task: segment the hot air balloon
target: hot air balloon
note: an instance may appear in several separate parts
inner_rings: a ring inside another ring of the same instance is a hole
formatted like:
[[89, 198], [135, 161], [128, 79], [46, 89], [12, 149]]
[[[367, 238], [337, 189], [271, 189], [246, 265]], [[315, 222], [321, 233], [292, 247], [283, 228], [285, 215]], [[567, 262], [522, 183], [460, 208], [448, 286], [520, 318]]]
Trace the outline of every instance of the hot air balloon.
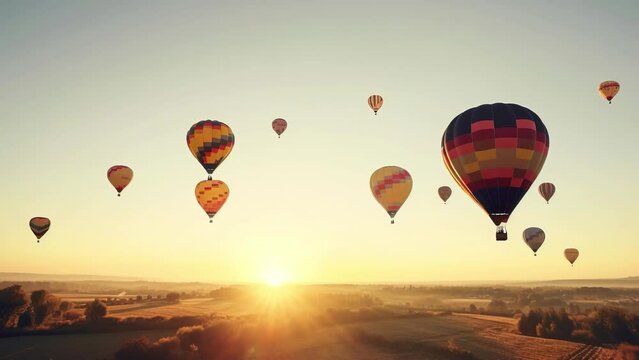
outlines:
[[554, 184], [546, 182], [541, 184], [540, 184], [538, 189], [541, 196], [549, 203], [550, 198], [551, 199], [555, 192], [556, 188], [555, 188]]
[[280, 118], [276, 118], [278, 119], [273, 120], [272, 125], [273, 130], [277, 133], [278, 137], [279, 138], [281, 134], [285, 131], [287, 127], [287, 123], [285, 119]]
[[204, 211], [208, 214], [208, 215], [212, 224], [212, 219], [225, 203], [229, 195], [229, 188], [223, 181], [217, 180], [205, 180], [197, 183], [195, 190], [195, 195], [198, 202]]
[[620, 88], [620, 84], [618, 82], [614, 81], [603, 81], [599, 86], [599, 92], [602, 97], [607, 100], [611, 103], [612, 99], [615, 97], [618, 92]]
[[543, 243], [545, 239], [545, 234], [543, 230], [539, 228], [535, 227], [531, 227], [524, 230], [523, 235], [524, 242], [533, 250], [535, 256], [537, 255], [536, 253]]
[[564, 250], [564, 255], [567, 260], [571, 263], [571, 267], [579, 256], [579, 252], [578, 249], [572, 248], [568, 248]]
[[133, 177], [133, 173], [132, 169], [126, 166], [122, 165], [115, 165], [108, 169], [107, 173], [107, 177], [110, 183], [111, 183], [118, 193], [117, 195], [120, 196], [123, 190], [131, 181]]
[[520, 105], [496, 103], [483, 105], [467, 110], [453, 119], [444, 132], [441, 144], [444, 163], [453, 178], [463, 190], [486, 212], [497, 227], [497, 240], [507, 240], [505, 224], [515, 208], [526, 193], [543, 167], [549, 148], [549, 136], [545, 126], [541, 120], [534, 112]]
[[39, 244], [41, 238], [46, 234], [50, 227], [51, 222], [48, 218], [44, 217], [35, 217], [30, 220], [29, 225], [32, 231], [38, 240], [37, 241]]
[[189, 148], [193, 155], [205, 169], [209, 175], [208, 179], [211, 180], [211, 175], [230, 153], [234, 145], [234, 136], [232, 130], [225, 124], [219, 121], [203, 120], [193, 125], [187, 133], [186, 138]]
[[379, 95], [371, 95], [368, 99], [368, 103], [372, 110], [374, 111], [375, 115], [377, 115], [377, 113], [383, 104], [383, 98]]
[[452, 193], [452, 191], [450, 187], [446, 186], [442, 186], [438, 188], [438, 193], [440, 197], [444, 202], [445, 205], [446, 203], [446, 202], [450, 197]]
[[387, 212], [391, 218], [391, 224], [394, 224], [394, 217], [408, 197], [412, 189], [412, 176], [405, 170], [396, 166], [386, 166], [377, 170], [371, 175], [370, 182], [370, 188], [375, 198]]

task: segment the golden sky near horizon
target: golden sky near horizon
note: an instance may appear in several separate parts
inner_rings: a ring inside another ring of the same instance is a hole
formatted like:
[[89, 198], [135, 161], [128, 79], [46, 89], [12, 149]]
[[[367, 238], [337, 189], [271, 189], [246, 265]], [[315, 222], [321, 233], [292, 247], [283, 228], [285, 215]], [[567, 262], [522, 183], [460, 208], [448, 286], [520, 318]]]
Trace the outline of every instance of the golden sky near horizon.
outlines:
[[[639, 213], [639, 157], [635, 144], [639, 127], [634, 109], [639, 97], [639, 38], [639, 5], [635, 2], [564, 1], [512, 2], [501, 1], [399, 2], [343, 1], [135, 1], [0, 2], [0, 183], [4, 190], [0, 212], [0, 272], [74, 273], [135, 276], [178, 281], [261, 281], [274, 276], [297, 282], [354, 282], [496, 280], [614, 277], [638, 275], [635, 214]], [[514, 102], [534, 110], [547, 126], [551, 139], [548, 158], [540, 176], [509, 219], [509, 241], [497, 243], [490, 218], [464, 194], [446, 171], [439, 152], [442, 132], [454, 117], [470, 107], [493, 102]], [[192, 124], [206, 118], [227, 123], [236, 135], [236, 147], [213, 175], [228, 184], [231, 196], [210, 225], [192, 191], [207, 175], [188, 150], [184, 137]], [[402, 166], [413, 176], [413, 190], [393, 224], [371, 194], [368, 182], [372, 172], [385, 165]], [[108, 168], [116, 164], [129, 165], [136, 174], [119, 199], [105, 176]], [[547, 237], [536, 258], [520, 238], [524, 227], [544, 228]], [[27, 224], [32, 216], [51, 217], [51, 228], [38, 245]], [[611, 105], [599, 97], [596, 86], [603, 80], [618, 80], [622, 88]], [[548, 206], [536, 191], [538, 183], [554, 182], [558, 190]], [[370, 94], [382, 94], [385, 103], [376, 117], [366, 103]], [[272, 119], [284, 117], [289, 127], [279, 140], [271, 128]], [[580, 257], [572, 268], [562, 255], [565, 247], [579, 248]], [[436, 188], [448, 184], [454, 193], [446, 206], [440, 202]]]

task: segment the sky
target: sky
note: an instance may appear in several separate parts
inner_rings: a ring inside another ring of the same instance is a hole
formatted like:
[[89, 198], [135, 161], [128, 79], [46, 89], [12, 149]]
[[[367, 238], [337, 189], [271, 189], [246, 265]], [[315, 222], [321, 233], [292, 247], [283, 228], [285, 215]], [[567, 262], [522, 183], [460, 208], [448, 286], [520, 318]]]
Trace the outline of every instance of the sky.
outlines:
[[[3, 191], [0, 213], [0, 272], [115, 275], [174, 281], [257, 282], [275, 274], [292, 282], [353, 283], [600, 278], [639, 275], [636, 218], [639, 208], [636, 100], [639, 96], [639, 4], [635, 1], [213, 1], [0, 1], [0, 187]], [[469, 108], [495, 102], [513, 102], [529, 108], [542, 117], [550, 136], [550, 152], [541, 173], [508, 222], [509, 241], [496, 243], [491, 219], [453, 182], [440, 156], [440, 137], [452, 118]], [[227, 123], [236, 135], [235, 148], [213, 176], [229, 185], [230, 197], [211, 224], [194, 197], [194, 187], [207, 176], [186, 145], [185, 136], [191, 125], [206, 118]], [[374, 169], [395, 164], [411, 172], [414, 189], [391, 226], [387, 214], [372, 196], [368, 181]], [[136, 174], [119, 199], [105, 176], [108, 167], [118, 164], [129, 165]], [[546, 240], [535, 258], [520, 234], [532, 225], [545, 229]], [[53, 225], [38, 245], [27, 223], [33, 216], [49, 216]], [[618, 80], [622, 87], [611, 106], [598, 95], [596, 86], [604, 80]], [[536, 191], [538, 183], [552, 181], [558, 190], [548, 206]], [[366, 103], [370, 94], [382, 94], [385, 103], [376, 117]], [[279, 140], [271, 128], [272, 119], [285, 117], [289, 127]], [[573, 268], [563, 257], [564, 248], [577, 247], [581, 254]], [[454, 194], [445, 206], [437, 196], [437, 187], [449, 184]]]

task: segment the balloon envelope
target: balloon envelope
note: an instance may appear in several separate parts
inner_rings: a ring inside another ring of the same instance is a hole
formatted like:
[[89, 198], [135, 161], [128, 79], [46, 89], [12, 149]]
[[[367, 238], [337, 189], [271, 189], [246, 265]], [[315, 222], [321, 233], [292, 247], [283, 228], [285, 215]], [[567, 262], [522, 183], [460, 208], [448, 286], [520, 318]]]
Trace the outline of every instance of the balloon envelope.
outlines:
[[446, 203], [446, 202], [450, 197], [452, 193], [452, 191], [450, 187], [446, 186], [442, 186], [438, 189], [438, 193], [441, 199]]
[[566, 258], [572, 265], [575, 262], [579, 255], [579, 253], [578, 249], [572, 248], [568, 248], [564, 250], [565, 259]]
[[122, 165], [115, 165], [108, 169], [107, 173], [107, 177], [109, 181], [116, 190], [119, 196], [123, 190], [131, 181], [133, 177], [133, 173], [132, 169], [126, 166]]
[[287, 127], [287, 123], [285, 119], [280, 118], [276, 118], [278, 119], [273, 120], [272, 125], [273, 130], [275, 131], [278, 136], [278, 137], [285, 131]]
[[546, 182], [541, 184], [540, 184], [538, 188], [540, 194], [548, 203], [554, 194], [556, 189], [554, 184]]
[[234, 145], [234, 135], [229, 126], [219, 121], [203, 120], [193, 125], [187, 133], [186, 138], [187, 144], [191, 152], [204, 168], [209, 175], [223, 162], [230, 153]]
[[379, 202], [389, 215], [392, 220], [408, 197], [412, 189], [412, 177], [406, 170], [396, 166], [386, 166], [377, 170], [371, 175], [370, 182], [370, 187], [375, 199]]
[[537, 250], [541, 247], [545, 239], [545, 234], [543, 230], [539, 228], [535, 227], [531, 227], [524, 230], [523, 235], [524, 242], [531, 248], [536, 255]]
[[35, 217], [30, 220], [29, 225], [32, 231], [38, 240], [42, 238], [46, 234], [49, 229], [51, 223], [49, 218], [43, 217]]
[[620, 88], [620, 84], [618, 82], [614, 81], [603, 81], [599, 86], [599, 92], [602, 97], [607, 100], [611, 103], [611, 100], [615, 97], [618, 92]]
[[368, 99], [368, 103], [371, 108], [374, 112], [376, 114], [382, 106], [383, 104], [383, 100], [382, 96], [378, 95], [371, 95]]
[[206, 212], [210, 219], [212, 219], [225, 203], [229, 195], [229, 188], [225, 183], [219, 180], [205, 180], [197, 183], [195, 190], [195, 195], [198, 202], [204, 211]]
[[483, 105], [467, 110], [453, 119], [443, 133], [441, 145], [444, 163], [453, 178], [458, 184], [489, 216], [495, 225], [507, 222], [515, 208], [529, 189], [543, 167], [549, 148], [549, 137], [546, 127], [538, 116], [530, 110], [520, 105], [496, 103]]

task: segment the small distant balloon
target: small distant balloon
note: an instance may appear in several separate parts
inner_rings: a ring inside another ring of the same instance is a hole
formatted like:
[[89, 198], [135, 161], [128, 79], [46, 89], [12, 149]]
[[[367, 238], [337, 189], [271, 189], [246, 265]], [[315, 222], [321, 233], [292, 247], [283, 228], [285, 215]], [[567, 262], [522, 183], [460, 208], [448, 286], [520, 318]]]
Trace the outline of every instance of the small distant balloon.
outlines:
[[286, 120], [281, 118], [278, 118], [272, 121], [272, 127], [274, 131], [275, 131], [279, 138], [282, 133], [286, 130], [287, 126], [287, 122]]
[[226, 158], [230, 153], [234, 145], [235, 138], [233, 133], [229, 126], [219, 121], [203, 120], [193, 125], [187, 133], [186, 138], [187, 144], [192, 154], [204, 168], [209, 175], [209, 180], [211, 180], [211, 175], [215, 170]]
[[108, 169], [107, 173], [107, 177], [109, 181], [119, 194], [116, 195], [120, 196], [122, 191], [128, 186], [131, 181], [133, 177], [133, 170], [127, 166], [121, 165], [115, 165]]
[[206, 212], [209, 217], [211, 223], [213, 218], [222, 207], [226, 201], [229, 195], [229, 188], [223, 181], [217, 180], [205, 180], [197, 183], [195, 190], [195, 195], [198, 202], [204, 211]]
[[540, 194], [549, 204], [549, 201], [552, 197], [554, 194], [556, 189], [554, 184], [547, 182], [540, 184], [538, 188]]
[[568, 248], [564, 250], [564, 255], [567, 260], [571, 263], [571, 266], [575, 262], [579, 255], [579, 253], [578, 249], [572, 248]]
[[29, 225], [32, 231], [38, 240], [36, 241], [39, 243], [41, 238], [46, 234], [49, 229], [51, 223], [49, 218], [43, 217], [35, 217], [30, 220]]
[[438, 188], [438, 193], [440, 197], [444, 202], [445, 205], [447, 201], [450, 197], [452, 193], [452, 191], [450, 187], [446, 186], [442, 186]]
[[370, 182], [370, 188], [375, 198], [389, 215], [391, 219], [391, 223], [394, 223], [394, 217], [408, 197], [412, 189], [412, 177], [406, 170], [396, 166], [386, 166], [377, 170], [371, 175]]
[[610, 103], [611, 103], [612, 99], [615, 97], [618, 92], [620, 88], [620, 84], [618, 82], [614, 81], [603, 81], [599, 86], [599, 91], [600, 95]]
[[383, 104], [383, 100], [382, 96], [378, 95], [371, 95], [368, 99], [368, 103], [371, 108], [374, 112], [375, 116], [377, 113], [382, 106]]
[[545, 234], [543, 230], [539, 228], [535, 227], [531, 227], [524, 230], [523, 235], [524, 242], [533, 250], [535, 257], [537, 251], [541, 246], [544, 242], [545, 238]]

